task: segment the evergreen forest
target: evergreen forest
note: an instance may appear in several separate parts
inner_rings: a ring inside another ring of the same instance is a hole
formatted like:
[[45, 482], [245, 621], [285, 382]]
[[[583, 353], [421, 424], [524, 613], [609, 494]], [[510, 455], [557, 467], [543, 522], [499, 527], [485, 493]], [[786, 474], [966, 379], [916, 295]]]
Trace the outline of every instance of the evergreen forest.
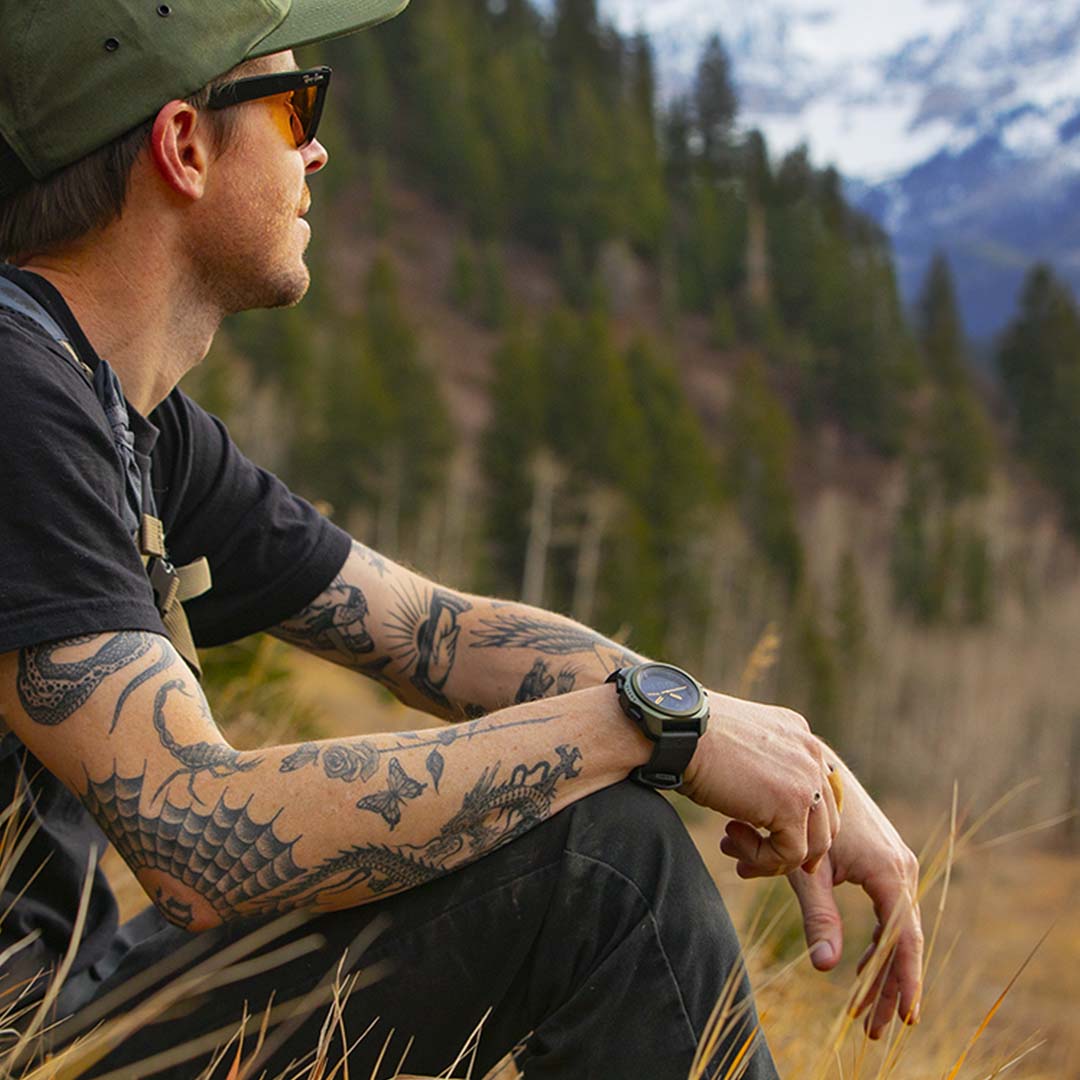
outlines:
[[[1076, 695], [1056, 676], [1067, 615], [1059, 599], [1080, 582], [1080, 308], [1049, 265], [1032, 269], [988, 376], [973, 364], [947, 260], [935, 258], [913, 311], [901, 305], [888, 236], [845, 201], [841, 178], [800, 151], [774, 157], [761, 133], [742, 128], [724, 41], [708, 41], [687, 94], [662, 102], [647, 39], [620, 35], [598, 17], [596, 0], [559, 0], [545, 17], [527, 0], [423, 0], [394, 22], [298, 58], [335, 68], [322, 134], [332, 162], [313, 182], [312, 291], [298, 308], [234, 317], [185, 387], [226, 419], [242, 446], [369, 545], [457, 586], [525, 599], [572, 615], [646, 653], [691, 667], [718, 688], [796, 706], [877, 784], [918, 738], [923, 762], [943, 727], [962, 723], [971, 743], [991, 720], [1061, 776], [1062, 754], [1080, 769]], [[1026, 689], [1009, 697], [993, 679], [1011, 663], [1027, 671]], [[986, 761], [987, 782], [1014, 765], [1014, 749]], [[1052, 784], [1048, 805], [1067, 797]]]

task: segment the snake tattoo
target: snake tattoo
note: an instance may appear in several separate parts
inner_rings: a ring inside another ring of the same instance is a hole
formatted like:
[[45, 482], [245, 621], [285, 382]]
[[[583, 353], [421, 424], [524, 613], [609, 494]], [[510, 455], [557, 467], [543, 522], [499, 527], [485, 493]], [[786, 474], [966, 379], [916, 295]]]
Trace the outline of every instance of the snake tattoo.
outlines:
[[[149, 652], [155, 639], [150, 633], [140, 632], [111, 635], [92, 655], [77, 660], [57, 661], [57, 654], [63, 650], [85, 645], [98, 635], [84, 635], [20, 650], [18, 662], [17, 691], [23, 707], [33, 722], [54, 727], [67, 719], [85, 704], [106, 678], [136, 662]], [[116, 726], [120, 710], [129, 693], [156, 672], [149, 668], [126, 689], [117, 705], [110, 731]]]

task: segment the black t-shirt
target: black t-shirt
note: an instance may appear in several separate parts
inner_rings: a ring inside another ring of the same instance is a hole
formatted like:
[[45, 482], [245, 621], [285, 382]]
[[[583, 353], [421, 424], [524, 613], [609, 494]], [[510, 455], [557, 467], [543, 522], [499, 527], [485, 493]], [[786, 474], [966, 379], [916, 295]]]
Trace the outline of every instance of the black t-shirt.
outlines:
[[[92, 389], [63, 350], [32, 321], [0, 307], [0, 653], [79, 635], [132, 629], [165, 634], [153, 593], [132, 538], [123, 524], [124, 478], [104, 412]], [[205, 554], [212, 570], [213, 590], [185, 605], [196, 643], [205, 648], [274, 626], [303, 608], [329, 584], [346, 559], [351, 540], [268, 472], [253, 465], [233, 444], [223, 424], [176, 389], [146, 420], [128, 405], [137, 449], [153, 453], [152, 483], [172, 562], [181, 566]], [[15, 735], [0, 725], [0, 809], [11, 804], [21, 775], [30, 784], [40, 828], [0, 897], [0, 996], [19, 979], [56, 963], [67, 947], [92, 844], [103, 850], [103, 837], [80, 803], [27, 752]], [[117, 931], [117, 904], [99, 872], [73, 974], [100, 961]], [[95, 367], [99, 359], [59, 293], [41, 277], [5, 267], [0, 272], [33, 296], [63, 328], [85, 364]], [[36, 931], [36, 940], [13, 953], [8, 950]]]

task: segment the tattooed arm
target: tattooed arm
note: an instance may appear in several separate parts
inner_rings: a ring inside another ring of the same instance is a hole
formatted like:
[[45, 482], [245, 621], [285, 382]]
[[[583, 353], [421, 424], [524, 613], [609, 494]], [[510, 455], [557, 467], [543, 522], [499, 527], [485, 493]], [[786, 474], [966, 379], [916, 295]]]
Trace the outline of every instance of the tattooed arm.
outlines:
[[600, 684], [614, 668], [641, 659], [621, 645], [568, 618], [524, 604], [493, 600], [442, 588], [356, 542], [348, 560], [330, 587], [303, 611], [272, 631], [276, 636], [380, 681], [405, 703], [449, 720], [474, 717], [505, 706], [554, 696]]
[[178, 925], [198, 931], [234, 918], [276, 913], [296, 906], [329, 910], [358, 904], [432, 880], [499, 847], [581, 797], [617, 781], [649, 757], [650, 745], [622, 716], [609, 687], [567, 695], [554, 711], [547, 702], [518, 705], [454, 727], [241, 751], [228, 744], [214, 722], [200, 688], [166, 639], [145, 633], [126, 632], [68, 639], [0, 656], [0, 714], [35, 756], [76, 793], [135, 873], [158, 910]]

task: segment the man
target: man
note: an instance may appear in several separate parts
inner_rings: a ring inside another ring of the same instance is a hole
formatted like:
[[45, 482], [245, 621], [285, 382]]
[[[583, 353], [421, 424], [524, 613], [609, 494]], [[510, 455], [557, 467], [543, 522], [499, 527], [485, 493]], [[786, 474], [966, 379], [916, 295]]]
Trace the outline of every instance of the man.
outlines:
[[[707, 692], [681, 670], [651, 663], [558, 614], [459, 593], [429, 582], [351, 539], [238, 453], [222, 426], [175, 389], [180, 377], [203, 359], [225, 314], [298, 303], [308, 287], [308, 178], [328, 163], [315, 132], [330, 73], [297, 71], [293, 47], [372, 26], [400, 12], [408, 0], [191, 0], [173, 5], [121, 0], [36, 5], [0, 0], [0, 256], [0, 347], [4, 388], [0, 418], [0, 716], [0, 799], [28, 788], [39, 829], [4, 892], [0, 946], [8, 990], [38, 998], [71, 938], [82, 883], [103, 831], [135, 872], [154, 907], [121, 929], [106, 881], [95, 872], [86, 925], [57, 1011], [71, 1014], [195, 939], [219, 947], [283, 911], [308, 910], [325, 945], [262, 975], [231, 968], [227, 989], [140, 1033], [99, 1066], [142, 1075], [135, 1062], [259, 1010], [317, 989], [376, 911], [391, 920], [361, 958], [389, 974], [352, 997], [345, 1016], [351, 1038], [379, 1019], [350, 1062], [364, 1076], [393, 1028], [414, 1072], [442, 1070], [485, 1015], [477, 1072], [518, 1046], [517, 1064], [532, 1077], [683, 1077], [740, 949], [715, 888], [658, 787], [674, 787], [731, 819], [722, 847], [744, 876], [788, 873], [801, 904], [814, 963], [825, 971], [840, 959], [841, 928], [831, 889], [844, 879], [859, 883], [900, 936], [865, 1004], [874, 1037], [895, 1017], [917, 1020], [921, 957], [916, 860], [849, 771], [795, 713]], [[187, 624], [198, 645], [215, 645], [262, 629], [380, 681], [405, 701], [457, 726], [239, 751], [223, 740], [200, 689]], [[313, 1047], [322, 1016], [291, 1026], [260, 1065], [274, 1072]], [[767, 1048], [759, 1043], [746, 1076], [776, 1076]], [[755, 1023], [743, 979], [747, 1018], [717, 1056], [740, 1044]], [[172, 1066], [180, 1077], [198, 1072], [192, 1060]]]

